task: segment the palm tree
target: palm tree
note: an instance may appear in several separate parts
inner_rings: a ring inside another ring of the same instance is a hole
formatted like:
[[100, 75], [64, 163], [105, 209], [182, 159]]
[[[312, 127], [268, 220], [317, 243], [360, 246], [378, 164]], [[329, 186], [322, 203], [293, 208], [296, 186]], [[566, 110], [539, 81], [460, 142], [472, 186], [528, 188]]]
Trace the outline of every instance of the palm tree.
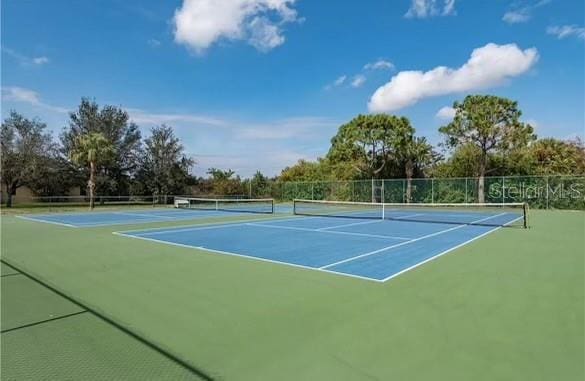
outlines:
[[75, 163], [81, 166], [88, 166], [90, 173], [88, 185], [90, 200], [90, 210], [94, 209], [94, 202], [96, 182], [96, 174], [98, 166], [106, 163], [111, 160], [114, 154], [113, 144], [100, 133], [90, 133], [88, 134], [79, 136], [75, 141], [71, 156], [71, 160]]
[[401, 138], [396, 148], [396, 153], [400, 161], [404, 163], [405, 174], [407, 179], [406, 194], [406, 202], [410, 204], [412, 197], [412, 180], [415, 168], [425, 166], [431, 163], [434, 157], [432, 147], [427, 141], [425, 137], [416, 137], [412, 134], [408, 134]]

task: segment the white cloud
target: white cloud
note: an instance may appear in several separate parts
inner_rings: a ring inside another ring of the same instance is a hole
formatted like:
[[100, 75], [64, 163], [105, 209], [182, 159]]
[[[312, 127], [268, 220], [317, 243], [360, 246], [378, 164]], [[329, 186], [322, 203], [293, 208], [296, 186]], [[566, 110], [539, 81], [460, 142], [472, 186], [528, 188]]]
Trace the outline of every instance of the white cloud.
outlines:
[[564, 25], [562, 26], [551, 26], [547, 28], [547, 33], [555, 36], [559, 39], [563, 39], [569, 37], [574, 37], [585, 40], [585, 27], [580, 27], [576, 25]]
[[34, 106], [43, 108], [52, 111], [60, 113], [66, 113], [70, 111], [65, 108], [50, 105], [45, 103], [41, 101], [38, 93], [33, 90], [28, 89], [19, 87], [2, 87], [1, 91], [2, 97], [2, 101], [9, 101], [13, 102], [24, 103]]
[[524, 23], [530, 20], [532, 16], [533, 11], [538, 8], [549, 3], [552, 0], [541, 0], [536, 2], [532, 1], [519, 1], [512, 3], [511, 9], [510, 9], [503, 15], [502, 20], [510, 24]]
[[18, 102], [28, 103], [32, 105], [39, 105], [40, 101], [38, 93], [32, 90], [19, 87], [2, 87], [2, 96], [3, 100], [13, 101]]
[[[262, 150], [259, 155], [239, 154], [202, 155], [193, 153], [192, 157], [196, 160], [195, 175], [206, 177], [208, 168], [218, 168], [226, 170], [229, 169], [233, 170], [236, 174], [246, 178], [253, 176], [256, 171], [260, 170], [264, 175], [271, 176], [278, 175], [285, 167], [293, 165], [302, 159], [309, 161], [313, 161], [317, 159], [318, 155], [310, 152], [283, 149], [281, 150]], [[270, 160], [265, 160], [268, 156]]]
[[187, 128], [195, 126], [201, 127], [206, 126], [217, 128], [225, 132], [229, 132], [233, 138], [242, 139], [267, 140], [284, 140], [294, 138], [305, 138], [314, 135], [315, 131], [337, 125], [337, 123], [331, 119], [318, 117], [300, 117], [278, 120], [267, 123], [254, 123], [230, 120], [221, 118], [197, 114], [181, 113], [162, 113], [150, 112], [134, 108], [125, 108], [128, 112], [132, 121], [144, 127], [154, 126], [164, 124]]
[[244, 40], [261, 51], [267, 51], [284, 43], [285, 39], [282, 28], [284, 24], [299, 21], [296, 10], [292, 8], [296, 0], [183, 0], [182, 7], [176, 10], [173, 20], [174, 26], [174, 36], [177, 43], [183, 44], [200, 53], [204, 51], [219, 40]]
[[526, 22], [530, 19], [530, 15], [526, 12], [521, 10], [516, 10], [518, 11], [507, 11], [502, 18], [502, 20], [510, 24], [513, 24]]
[[435, 16], [447, 16], [456, 14], [455, 5], [455, 0], [411, 0], [411, 5], [407, 12], [404, 16], [407, 18], [425, 18]]
[[331, 83], [326, 85], [325, 88], [325, 90], [330, 90], [334, 87], [338, 87], [344, 84], [347, 78], [347, 75], [342, 75], [337, 78]]
[[[230, 168], [245, 178], [251, 176], [258, 170], [269, 176], [277, 175], [284, 167], [292, 165], [300, 159], [314, 160], [327, 151], [329, 139], [336, 131], [341, 122], [330, 118], [314, 116], [302, 116], [273, 120], [238, 120], [220, 115], [212, 116], [197, 113], [181, 112], [161, 112], [121, 106], [130, 114], [130, 119], [139, 125], [146, 136], [150, 127], [164, 123], [172, 126], [189, 154], [196, 159], [195, 173], [204, 176], [208, 168], [213, 167], [225, 169]], [[2, 87], [2, 102], [22, 102], [33, 106], [32, 114], [40, 115], [44, 121], [54, 119], [52, 125], [61, 126], [67, 123], [67, 109], [53, 106], [43, 103], [41, 95], [33, 90], [17, 87]], [[43, 113], [41, 109], [52, 111]]]
[[228, 126], [228, 122], [218, 118], [202, 115], [195, 114], [175, 113], [155, 113], [133, 108], [126, 108], [130, 116], [131, 120], [138, 124], [147, 125], [156, 125], [167, 124], [171, 125], [178, 122], [181, 123], [190, 123], [199, 124], [217, 127], [224, 127]]
[[342, 85], [345, 81], [347, 77], [346, 75], [342, 75], [335, 80], [333, 84], [336, 86], [338, 86]]
[[271, 122], [267, 124], [258, 123], [252, 124], [230, 124], [233, 126], [238, 126], [234, 128], [235, 137], [243, 139], [264, 140], [279, 140], [298, 139], [303, 140], [314, 137], [320, 130], [333, 127], [339, 124], [329, 118], [313, 117], [296, 117]]
[[358, 74], [354, 76], [351, 82], [351, 86], [355, 88], [361, 87], [366, 81], [366, 77], [365, 76], [361, 74]]
[[[186, 148], [198, 160], [194, 171], [199, 175], [204, 175], [208, 168], [213, 167], [232, 170], [244, 177], [251, 176], [257, 169], [270, 176], [280, 172], [285, 166], [293, 164], [301, 158], [314, 159], [327, 151], [327, 143], [339, 125], [339, 121], [324, 117], [304, 116], [265, 121], [245, 121], [219, 117], [210, 118], [194, 114], [168, 114], [142, 111], [145, 114], [159, 117], [143, 120], [138, 124], [142, 127], [149, 127], [153, 124], [159, 124], [163, 121], [174, 127], [176, 133]], [[133, 120], [137, 122], [134, 111], [132, 111]]]
[[445, 0], [444, 6], [443, 9], [443, 15], [454, 15], [456, 14], [455, 5], [455, 0]]
[[375, 62], [369, 63], [363, 66], [365, 70], [386, 70], [386, 69], [390, 70], [394, 70], [395, 67], [393, 63], [389, 61], [383, 60], [382, 59]]
[[172, 124], [188, 151], [192, 153], [197, 161], [195, 172], [199, 175], [205, 175], [206, 170], [211, 167], [226, 169], [230, 168], [240, 175], [246, 177], [251, 176], [257, 169], [270, 176], [277, 174], [286, 166], [292, 165], [300, 159], [309, 159], [314, 160], [317, 156], [325, 153], [330, 136], [334, 134], [340, 123], [329, 118], [305, 116], [261, 122], [251, 121], [225, 120], [224, 128], [211, 128], [194, 123], [188, 123], [180, 122]]
[[21, 66], [41, 66], [50, 62], [49, 58], [45, 56], [33, 57], [29, 57], [22, 54], [10, 48], [2, 47], [2, 52], [13, 58], [18, 61]]
[[43, 56], [39, 57], [36, 57], [32, 59], [32, 62], [36, 65], [41, 65], [45, 64], [49, 62], [49, 60], [47, 57]]
[[426, 72], [418, 71], [402, 71], [392, 77], [391, 81], [378, 88], [370, 99], [368, 107], [371, 112], [387, 112], [397, 110], [415, 104], [420, 100], [429, 97], [493, 87], [501, 84], [510, 78], [523, 74], [533, 67], [539, 58], [538, 51], [534, 48], [522, 50], [515, 44], [499, 45], [490, 43], [473, 51], [469, 60], [459, 68], [452, 68], [440, 66]]
[[446, 107], [442, 107], [436, 114], [436, 117], [443, 120], [451, 120], [455, 117], [456, 111], [453, 107], [448, 106], [444, 106]]
[[155, 48], [161, 45], [161, 42], [159, 40], [152, 38], [147, 41], [148, 45], [149, 45], [154, 48]]
[[284, 43], [285, 39], [280, 33], [279, 27], [273, 24], [266, 17], [255, 17], [250, 23], [250, 34], [249, 43], [258, 50], [264, 52], [268, 51]]

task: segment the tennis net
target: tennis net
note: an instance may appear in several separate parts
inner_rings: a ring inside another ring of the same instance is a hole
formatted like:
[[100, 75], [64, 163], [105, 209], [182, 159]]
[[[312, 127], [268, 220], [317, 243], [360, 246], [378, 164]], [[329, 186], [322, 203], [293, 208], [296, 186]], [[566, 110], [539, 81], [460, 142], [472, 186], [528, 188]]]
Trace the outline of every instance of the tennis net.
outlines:
[[310, 200], [294, 199], [293, 204], [293, 213], [297, 215], [367, 219], [379, 219], [403, 221], [418, 222], [441, 223], [463, 225], [504, 226], [511, 226], [528, 227], [528, 206], [524, 203], [471, 203], [467, 204], [461, 203], [452, 204], [448, 203], [427, 203], [415, 204], [354, 202]]
[[175, 197], [174, 202], [175, 208], [180, 208], [202, 210], [253, 213], [266, 213], [270, 214], [274, 213], [274, 199], [221, 199], [203, 198], [181, 197]]

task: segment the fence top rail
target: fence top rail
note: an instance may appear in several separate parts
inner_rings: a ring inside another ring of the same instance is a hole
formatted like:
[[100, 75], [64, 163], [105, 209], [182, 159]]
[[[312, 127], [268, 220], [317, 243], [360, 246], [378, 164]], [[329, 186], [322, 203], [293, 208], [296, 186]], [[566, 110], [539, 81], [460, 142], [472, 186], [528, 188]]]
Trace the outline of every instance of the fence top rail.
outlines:
[[[23, 198], [35, 200], [60, 199], [88, 199], [91, 197], [88, 195], [58, 195], [54, 196], [19, 196]], [[150, 198], [157, 197], [159, 196], [147, 195], [94, 195], [94, 198], [122, 199], [141, 198]]]
[[[296, 181], [276, 181], [276, 183], [285, 184], [320, 184], [343, 183], [354, 183], [358, 182], [371, 183], [372, 180], [378, 182], [383, 181], [387, 182], [392, 181], [406, 181], [409, 179], [403, 178], [390, 178], [388, 179], [368, 179], [346, 180], [318, 180]], [[511, 175], [489, 176], [483, 177], [486, 179], [515, 179], [538, 178], [542, 179], [553, 178], [564, 178], [585, 179], [585, 174], [557, 174], [553, 175]], [[419, 181], [423, 180], [428, 181], [472, 180], [478, 180], [480, 177], [418, 177], [416, 178], [411, 178], [412, 181]]]
[[441, 207], [517, 207], [524, 207], [528, 204], [523, 202], [511, 203], [502, 202], [500, 203], [385, 203], [365, 202], [343, 201], [323, 200], [293, 199], [293, 203], [307, 203], [322, 204], [345, 205], [381, 206], [411, 206], [415, 207], [419, 206], [424, 207], [434, 206]]

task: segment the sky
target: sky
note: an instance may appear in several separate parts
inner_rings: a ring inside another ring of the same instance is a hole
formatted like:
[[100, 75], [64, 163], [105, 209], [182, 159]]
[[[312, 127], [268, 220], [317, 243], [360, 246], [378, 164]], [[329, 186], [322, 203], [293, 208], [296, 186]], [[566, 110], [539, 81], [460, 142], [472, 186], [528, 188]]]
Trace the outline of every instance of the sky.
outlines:
[[517, 100], [525, 122], [533, 124], [539, 137], [575, 138], [585, 136], [585, 3], [581, 0], [384, 0], [340, 1], [282, 0], [84, 0], [4, 0], [1, 4], [1, 115], [4, 120], [11, 110], [45, 121], [56, 138], [67, 124], [69, 112], [75, 110], [83, 96], [93, 99], [100, 105], [110, 104], [125, 108], [146, 137], [153, 126], [163, 124], [173, 126], [187, 153], [198, 161], [193, 172], [201, 177], [211, 167], [233, 170], [244, 178], [259, 170], [271, 177], [301, 159], [313, 160], [325, 155], [339, 126], [361, 113], [388, 113], [408, 117], [418, 133], [436, 144], [443, 140], [437, 130], [453, 118], [452, 104], [468, 94], [491, 94]]

